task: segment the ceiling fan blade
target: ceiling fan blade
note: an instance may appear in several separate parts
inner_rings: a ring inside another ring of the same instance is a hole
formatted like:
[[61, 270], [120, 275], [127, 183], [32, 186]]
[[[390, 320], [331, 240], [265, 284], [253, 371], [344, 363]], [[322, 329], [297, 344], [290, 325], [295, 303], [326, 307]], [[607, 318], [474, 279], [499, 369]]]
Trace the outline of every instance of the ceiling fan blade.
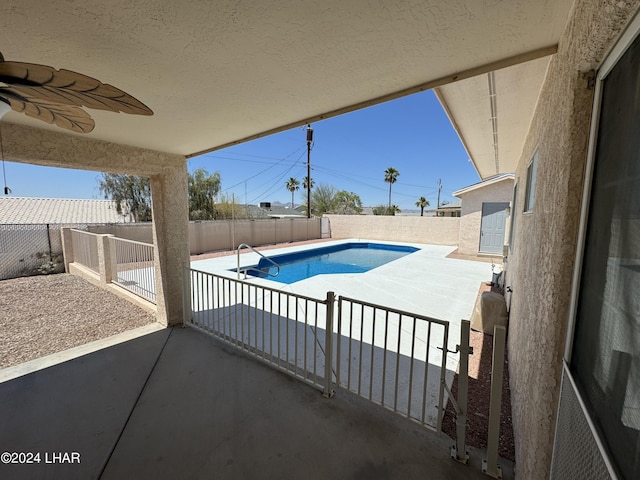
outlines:
[[79, 133], [89, 133], [94, 129], [95, 123], [88, 113], [79, 107], [48, 102], [45, 100], [36, 100], [24, 101], [18, 98], [6, 97], [13, 111], [24, 113], [28, 116], [55, 125], [59, 127]]
[[82, 106], [96, 109], [140, 115], [153, 115], [153, 111], [137, 99], [125, 92], [109, 84], [105, 84], [94, 78], [73, 71], [55, 68], [43, 65], [18, 62], [6, 62], [0, 62], [0, 81], [10, 86], [13, 91], [28, 99], [38, 99], [67, 105]]

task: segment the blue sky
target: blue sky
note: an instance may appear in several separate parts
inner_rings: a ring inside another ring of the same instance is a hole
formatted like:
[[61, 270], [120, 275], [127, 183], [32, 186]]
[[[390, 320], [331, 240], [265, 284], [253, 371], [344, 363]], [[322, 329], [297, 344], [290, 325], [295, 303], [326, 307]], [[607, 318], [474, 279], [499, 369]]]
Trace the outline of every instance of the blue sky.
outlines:
[[[452, 191], [478, 182], [479, 178], [449, 121], [433, 93], [429, 91], [314, 123], [314, 142], [311, 154], [312, 177], [317, 184], [326, 184], [358, 194], [366, 206], [386, 205], [388, 198], [388, 184], [384, 182], [384, 169], [395, 167], [401, 173], [392, 189], [392, 202], [402, 209], [416, 209], [415, 202], [423, 195], [436, 206], [438, 179], [442, 180], [441, 200], [453, 201]], [[291, 202], [291, 195], [284, 184], [291, 176], [301, 180], [306, 174], [306, 128], [300, 127], [285, 132], [190, 159], [188, 165], [190, 171], [199, 168], [220, 172], [223, 192], [234, 196], [239, 203]], [[36, 166], [6, 162], [7, 183], [15, 197], [102, 198], [97, 186], [100, 173]], [[295, 193], [295, 204], [302, 202], [302, 190]]]

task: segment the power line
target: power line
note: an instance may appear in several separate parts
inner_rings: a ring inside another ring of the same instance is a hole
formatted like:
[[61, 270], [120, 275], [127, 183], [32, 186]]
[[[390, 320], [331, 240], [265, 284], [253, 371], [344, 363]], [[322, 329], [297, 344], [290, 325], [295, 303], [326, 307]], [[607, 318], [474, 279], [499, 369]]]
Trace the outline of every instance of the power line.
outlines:
[[[370, 188], [386, 192], [389, 190], [384, 187], [378, 185], [374, 185], [363, 181], [356, 177], [350, 177], [349, 175], [336, 173], [331, 173], [330, 169], [327, 169], [323, 167], [316, 166], [315, 169], [322, 172], [323, 170], [325, 174], [338, 178], [341, 178], [353, 182], [358, 183]], [[400, 192], [396, 190], [394, 194], [411, 198], [415, 198], [417, 196], [415, 194], [411, 194]], [[393, 185], [397, 185], [397, 183]]]
[[[290, 157], [294, 154], [302, 149], [304, 147], [300, 147], [295, 151], [283, 158], [278, 162], [264, 169], [249, 177], [248, 177], [241, 181], [233, 185], [222, 190], [223, 193], [242, 184], [258, 176], [280, 164], [282, 164], [286, 159]], [[290, 165], [291, 167], [295, 166], [299, 161], [302, 155]]]
[[[259, 195], [250, 202], [248, 203], [253, 203], [262, 197], [265, 197], [269, 193], [270, 193], [273, 188], [278, 185], [287, 174], [295, 167], [301, 165], [297, 164], [297, 163], [304, 154], [303, 152], [294, 164], [293, 164], [286, 170], [272, 183], [270, 187], [269, 187]], [[245, 182], [240, 182], [243, 183]]]
[[[299, 151], [305, 147], [301, 146], [289, 154], [284, 157], [272, 157], [252, 154], [233, 152], [227, 153], [230, 155], [234, 155], [243, 156], [268, 160], [274, 160], [278, 161], [286, 159], [294, 155]], [[215, 158], [219, 158], [237, 160], [242, 160], [249, 161], [244, 159], [238, 159], [231, 157], [226, 157], [219, 155], [216, 153], [210, 153], [202, 155], [202, 157]]]

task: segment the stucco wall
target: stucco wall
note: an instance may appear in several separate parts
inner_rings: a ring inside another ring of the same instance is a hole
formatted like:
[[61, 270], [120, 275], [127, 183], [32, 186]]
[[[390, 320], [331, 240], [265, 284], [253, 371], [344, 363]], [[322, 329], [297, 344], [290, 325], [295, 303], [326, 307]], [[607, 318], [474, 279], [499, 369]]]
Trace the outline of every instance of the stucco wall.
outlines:
[[2, 123], [3, 152], [6, 160], [48, 166], [71, 168], [148, 176], [151, 183], [153, 218], [153, 241], [156, 247], [155, 269], [156, 273], [157, 321], [165, 325], [174, 325], [183, 322], [183, 269], [189, 262], [188, 239], [187, 170], [185, 157], [92, 139], [86, 136], [73, 135], [56, 130], [47, 130], [20, 125]]
[[380, 216], [370, 215], [324, 215], [330, 220], [331, 238], [358, 238], [378, 240], [410, 242], [445, 245], [457, 245], [459, 236], [460, 218], [441, 217]]
[[[561, 374], [561, 364], [565, 344], [570, 297], [570, 287], [574, 264], [582, 189], [593, 95], [593, 90], [588, 87], [584, 73], [596, 68], [637, 8], [638, 1], [602, 0], [577, 0], [560, 42], [558, 52], [552, 60], [516, 173], [518, 188], [516, 226], [508, 269], [507, 283], [512, 289], [509, 335], [509, 357], [513, 420], [516, 442], [517, 478], [548, 479]], [[539, 153], [534, 207], [532, 213], [523, 214], [527, 165], [537, 147]]]
[[[505, 202], [510, 203], [513, 196], [513, 188], [514, 182], [510, 178], [505, 180], [476, 189], [459, 195], [462, 201], [462, 206], [460, 222], [459, 247], [459, 253], [475, 255], [479, 252], [480, 236], [480, 232], [482, 217], [482, 204], [485, 202]], [[508, 240], [510, 221], [507, 217], [505, 236], [505, 243]]]
[[[321, 238], [321, 227], [319, 219], [295, 218], [287, 219], [233, 220], [220, 220], [196, 222], [189, 222], [188, 227], [190, 254], [194, 255], [219, 250], [233, 250], [241, 243], [246, 243], [252, 246], [257, 246], [298, 241]], [[147, 243], [153, 243], [152, 223], [129, 223], [127, 224], [117, 224], [89, 226], [88, 230], [93, 233], [106, 234], [111, 234], [117, 237]]]

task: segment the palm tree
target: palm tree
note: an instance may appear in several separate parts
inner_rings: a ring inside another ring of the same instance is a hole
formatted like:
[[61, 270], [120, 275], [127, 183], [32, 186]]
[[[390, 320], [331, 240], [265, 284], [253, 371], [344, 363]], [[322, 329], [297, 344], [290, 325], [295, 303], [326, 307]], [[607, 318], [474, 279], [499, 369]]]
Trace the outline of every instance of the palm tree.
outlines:
[[[307, 190], [308, 177], [306, 175], [303, 180], [303, 189], [306, 190]], [[315, 182], [312, 177], [311, 180], [310, 185], [311, 189], [313, 189], [315, 184]]]
[[292, 177], [290, 177], [290, 179], [285, 183], [286, 187], [291, 193], [292, 197], [291, 207], [293, 210], [294, 206], [294, 192], [299, 189], [299, 182], [296, 178]]
[[392, 167], [388, 167], [385, 171], [384, 181], [389, 183], [389, 196], [388, 207], [390, 211], [391, 209], [391, 190], [392, 184], [396, 182], [397, 178], [400, 174], [399, 171]]
[[417, 202], [414, 204], [419, 207], [420, 207], [421, 211], [421, 216], [423, 216], [424, 210], [424, 208], [430, 205], [429, 201], [423, 196], [421, 196]]

